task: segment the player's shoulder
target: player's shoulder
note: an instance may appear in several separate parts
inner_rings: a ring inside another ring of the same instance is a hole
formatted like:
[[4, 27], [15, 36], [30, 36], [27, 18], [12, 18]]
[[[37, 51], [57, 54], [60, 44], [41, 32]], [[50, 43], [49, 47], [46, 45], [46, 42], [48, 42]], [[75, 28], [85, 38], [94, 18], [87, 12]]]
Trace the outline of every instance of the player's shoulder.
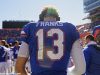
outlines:
[[30, 22], [26, 24], [25, 23], [24, 27], [30, 27], [34, 25], [36, 25], [37, 22]]
[[36, 25], [36, 22], [30, 22], [26, 24], [25, 24], [22, 29], [21, 34], [25, 34], [27, 32]]
[[77, 27], [73, 24], [68, 22], [64, 22], [62, 23], [68, 27], [72, 28], [76, 28]]

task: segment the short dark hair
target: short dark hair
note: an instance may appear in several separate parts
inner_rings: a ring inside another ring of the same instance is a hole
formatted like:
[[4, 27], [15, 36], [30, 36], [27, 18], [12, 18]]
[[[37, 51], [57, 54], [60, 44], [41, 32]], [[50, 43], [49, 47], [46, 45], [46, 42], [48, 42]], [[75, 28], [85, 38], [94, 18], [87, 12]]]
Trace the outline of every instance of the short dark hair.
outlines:
[[94, 41], [94, 36], [90, 34], [86, 36], [86, 39], [88, 39], [92, 41]]
[[19, 42], [18, 41], [14, 41], [12, 44], [13, 46], [18, 43], [19, 45]]
[[3, 45], [4, 46], [5, 46], [7, 42], [5, 40], [1, 40], [1, 41]]

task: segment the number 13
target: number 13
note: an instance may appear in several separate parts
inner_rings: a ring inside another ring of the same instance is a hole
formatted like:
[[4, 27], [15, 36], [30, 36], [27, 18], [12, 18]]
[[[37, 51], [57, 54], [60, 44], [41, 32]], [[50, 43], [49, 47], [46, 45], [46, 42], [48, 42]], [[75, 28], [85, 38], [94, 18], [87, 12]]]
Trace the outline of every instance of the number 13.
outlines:
[[[58, 35], [58, 39], [56, 40], [54, 40], [54, 46], [57, 46], [58, 48], [58, 53], [55, 54], [52, 50], [50, 51], [49, 49], [47, 52], [48, 57], [52, 60], [56, 60], [57, 58], [57, 60], [61, 58], [63, 56], [64, 52], [64, 44], [63, 46], [64, 38], [64, 34], [62, 30], [58, 29], [51, 29], [47, 32], [47, 36], [52, 37], [53, 37], [54, 34], [57, 34]], [[38, 36], [38, 59], [44, 60], [43, 59], [43, 51], [44, 47], [43, 49], [44, 45], [44, 42], [43, 44], [44, 40], [44, 36], [43, 29], [39, 29], [41, 30], [38, 30], [36, 35]]]

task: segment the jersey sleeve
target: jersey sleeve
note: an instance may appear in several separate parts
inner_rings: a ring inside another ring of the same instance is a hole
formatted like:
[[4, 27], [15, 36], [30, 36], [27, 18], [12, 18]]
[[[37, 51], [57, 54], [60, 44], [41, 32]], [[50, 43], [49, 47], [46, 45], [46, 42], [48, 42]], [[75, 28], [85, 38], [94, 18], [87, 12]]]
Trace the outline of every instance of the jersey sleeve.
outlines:
[[26, 43], [24, 42], [23, 41], [19, 50], [18, 55], [20, 57], [29, 57], [29, 45]]
[[80, 36], [78, 31], [76, 27], [74, 26], [76, 25], [71, 24], [71, 30], [70, 30], [72, 34], [71, 37], [74, 37], [72, 38], [73, 44], [76, 40], [80, 39]]
[[76, 27], [74, 27], [74, 33], [73, 31], [74, 35], [73, 33], [74, 36], [72, 37], [75, 37], [74, 40], [75, 41], [81, 38], [80, 37], [78, 30], [77, 31]]
[[86, 62], [86, 69], [90, 68], [89, 67], [89, 65], [91, 61], [91, 51], [89, 50], [92, 50], [88, 48], [84, 48], [83, 50]]
[[74, 66], [68, 69], [70, 71], [76, 75], [80, 75], [85, 73], [86, 65], [85, 59], [84, 56], [82, 49], [82, 46], [80, 44], [80, 40], [76, 40], [73, 45], [72, 48], [71, 54], [74, 64]]

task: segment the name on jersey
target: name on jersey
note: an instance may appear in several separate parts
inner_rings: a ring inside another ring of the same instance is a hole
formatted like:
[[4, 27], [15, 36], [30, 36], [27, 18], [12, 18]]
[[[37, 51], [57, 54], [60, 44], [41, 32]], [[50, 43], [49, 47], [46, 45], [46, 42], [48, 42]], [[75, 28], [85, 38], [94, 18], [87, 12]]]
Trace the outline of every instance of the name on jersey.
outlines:
[[61, 22], [38, 22], [36, 26], [36, 27], [41, 26], [63, 26], [63, 23]]

